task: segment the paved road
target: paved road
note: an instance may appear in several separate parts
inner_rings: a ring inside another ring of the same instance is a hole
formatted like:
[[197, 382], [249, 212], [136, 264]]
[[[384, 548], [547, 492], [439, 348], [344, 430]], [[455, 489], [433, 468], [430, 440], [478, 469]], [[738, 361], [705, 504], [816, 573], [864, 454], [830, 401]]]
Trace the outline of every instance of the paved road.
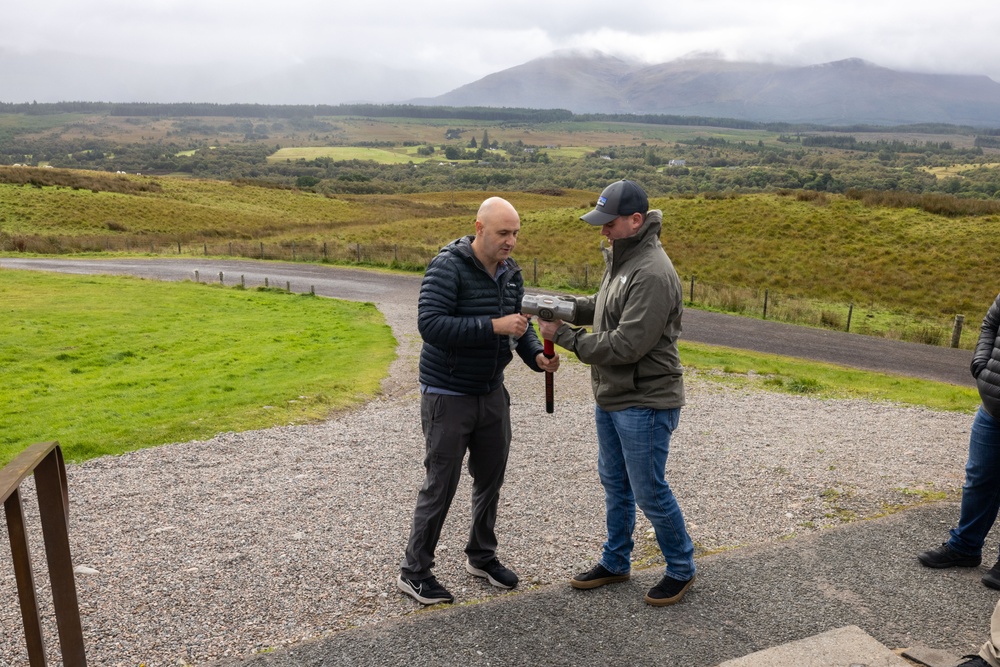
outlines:
[[[975, 386], [969, 371], [971, 351], [903, 342], [697, 310], [688, 308], [684, 316], [684, 340], [815, 360], [868, 370], [887, 372], [967, 386]], [[305, 293], [312, 289], [320, 295], [352, 300], [416, 304], [420, 277], [310, 264], [268, 262], [249, 260], [220, 260], [189, 258], [165, 259], [42, 259], [0, 258], [0, 268], [42, 270], [68, 273], [129, 275], [162, 280], [194, 280], [196, 270], [201, 282], [218, 282], [221, 271], [225, 284], [238, 284], [242, 278], [247, 286], [263, 285], [266, 278], [270, 285]], [[965, 336], [978, 335], [976, 327]]]
[[[998, 598], [979, 581], [997, 551], [992, 538], [984, 550], [983, 567], [935, 571], [921, 566], [914, 554], [940, 541], [958, 514], [957, 503], [936, 503], [799, 537], [725, 551], [698, 558], [699, 578], [681, 605], [658, 609], [642, 603], [642, 593], [659, 579], [657, 568], [633, 572], [632, 580], [592, 591], [578, 591], [562, 583], [492, 599], [488, 603], [462, 605], [412, 614], [404, 618], [345, 631], [259, 655], [220, 661], [217, 667], [391, 667], [417, 664], [464, 667], [531, 666], [540, 667], [606, 667], [610, 665], [656, 665], [708, 667], [758, 651], [846, 626], [859, 627], [890, 649], [928, 645], [956, 656], [976, 651], [988, 635], [990, 615]], [[842, 661], [837, 654], [793, 662], [807, 667], [888, 666], [885, 660]]]

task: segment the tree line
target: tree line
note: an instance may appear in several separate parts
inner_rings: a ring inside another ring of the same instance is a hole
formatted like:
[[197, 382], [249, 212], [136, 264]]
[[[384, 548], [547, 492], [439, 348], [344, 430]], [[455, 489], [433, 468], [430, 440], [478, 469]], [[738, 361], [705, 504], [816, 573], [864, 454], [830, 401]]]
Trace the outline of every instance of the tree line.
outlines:
[[[410, 164], [382, 164], [365, 160], [335, 160], [326, 156], [310, 160], [268, 162], [268, 157], [280, 146], [263, 141], [249, 141], [208, 148], [170, 142], [154, 143], [123, 143], [105, 139], [71, 139], [0, 137], [0, 163], [48, 164], [54, 167], [149, 174], [185, 173], [197, 177], [224, 180], [247, 179], [277, 187], [300, 187], [323, 193], [389, 194], [464, 189], [523, 191], [543, 189], [578, 189], [599, 191], [608, 181], [623, 177], [639, 180], [653, 196], [690, 195], [707, 192], [758, 192], [792, 188], [843, 194], [851, 189], [950, 194], [958, 197], [1000, 199], [1000, 171], [988, 167], [969, 168], [960, 177], [938, 178], [924, 168], [951, 164], [953, 158], [912, 146], [905, 152], [833, 154], [797, 145], [785, 147], [748, 142], [694, 141], [672, 146], [608, 146], [578, 160], [552, 159], [544, 149], [516, 143], [501, 144], [502, 151], [472, 150], [459, 146], [444, 147], [429, 147], [442, 159]], [[670, 166], [670, 160], [685, 162], [684, 166]]]
[[115, 116], [151, 117], [225, 117], [261, 119], [280, 118], [284, 119], [335, 116], [393, 117], [423, 119], [445, 119], [537, 123], [564, 122], [622, 122], [660, 125], [703, 126], [787, 133], [829, 131], [859, 133], [911, 133], [1000, 135], [1000, 128], [989, 129], [939, 123], [928, 123], [888, 126], [861, 124], [834, 126], [809, 123], [763, 122], [729, 118], [658, 114], [594, 113], [577, 114], [565, 109], [546, 109], [479, 107], [456, 107], [429, 105], [395, 104], [287, 105], [231, 103], [128, 103], [67, 101], [52, 103], [0, 103], [0, 114], [48, 115], [65, 113], [108, 114]]

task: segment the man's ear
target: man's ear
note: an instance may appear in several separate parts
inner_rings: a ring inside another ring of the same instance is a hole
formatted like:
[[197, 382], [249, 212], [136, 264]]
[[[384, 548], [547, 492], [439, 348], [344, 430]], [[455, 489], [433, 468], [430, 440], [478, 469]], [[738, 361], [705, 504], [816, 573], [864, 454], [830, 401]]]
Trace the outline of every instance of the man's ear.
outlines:
[[475, 222], [475, 227], [477, 237], [480, 233], [481, 235], [484, 229], [484, 225], [482, 221], [477, 219]]
[[644, 214], [637, 212], [630, 215], [630, 223], [633, 231], [637, 231], [642, 225], [644, 221]]

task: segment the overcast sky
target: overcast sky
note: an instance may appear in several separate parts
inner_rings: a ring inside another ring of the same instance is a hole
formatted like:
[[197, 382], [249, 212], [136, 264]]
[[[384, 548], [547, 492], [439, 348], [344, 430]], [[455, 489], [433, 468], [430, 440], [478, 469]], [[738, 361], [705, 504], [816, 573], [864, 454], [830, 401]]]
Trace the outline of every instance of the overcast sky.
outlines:
[[595, 49], [656, 64], [702, 51], [730, 59], [767, 61], [788, 64], [817, 64], [855, 56], [892, 69], [924, 72], [986, 75], [1000, 83], [1000, 3], [995, 0], [841, 0], [821, 3], [809, 0], [693, 0], [685, 3], [650, 0], [599, 2], [592, 0], [290, 0], [49, 0], [5, 3], [0, 24], [0, 64], [15, 58], [22, 76], [0, 69], [0, 101], [13, 101], [10, 91], [20, 93], [33, 60], [52, 59], [52, 53], [123, 59], [134, 65], [154, 63], [184, 65], [218, 63], [263, 75], [321, 59], [336, 58], [421, 73], [420, 85], [431, 87], [423, 94], [436, 95], [486, 75], [562, 49]]

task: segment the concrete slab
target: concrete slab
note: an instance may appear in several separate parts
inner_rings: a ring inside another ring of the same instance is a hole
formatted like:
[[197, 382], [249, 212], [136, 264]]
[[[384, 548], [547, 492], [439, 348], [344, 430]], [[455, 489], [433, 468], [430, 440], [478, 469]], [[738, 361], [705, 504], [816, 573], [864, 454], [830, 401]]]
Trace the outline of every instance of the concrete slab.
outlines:
[[767, 649], [739, 658], [720, 663], [717, 667], [910, 667], [907, 662], [856, 626], [845, 626], [810, 637]]
[[921, 645], [917, 645], [902, 652], [903, 657], [927, 667], [955, 667], [965, 660], [951, 652], [925, 646]]

